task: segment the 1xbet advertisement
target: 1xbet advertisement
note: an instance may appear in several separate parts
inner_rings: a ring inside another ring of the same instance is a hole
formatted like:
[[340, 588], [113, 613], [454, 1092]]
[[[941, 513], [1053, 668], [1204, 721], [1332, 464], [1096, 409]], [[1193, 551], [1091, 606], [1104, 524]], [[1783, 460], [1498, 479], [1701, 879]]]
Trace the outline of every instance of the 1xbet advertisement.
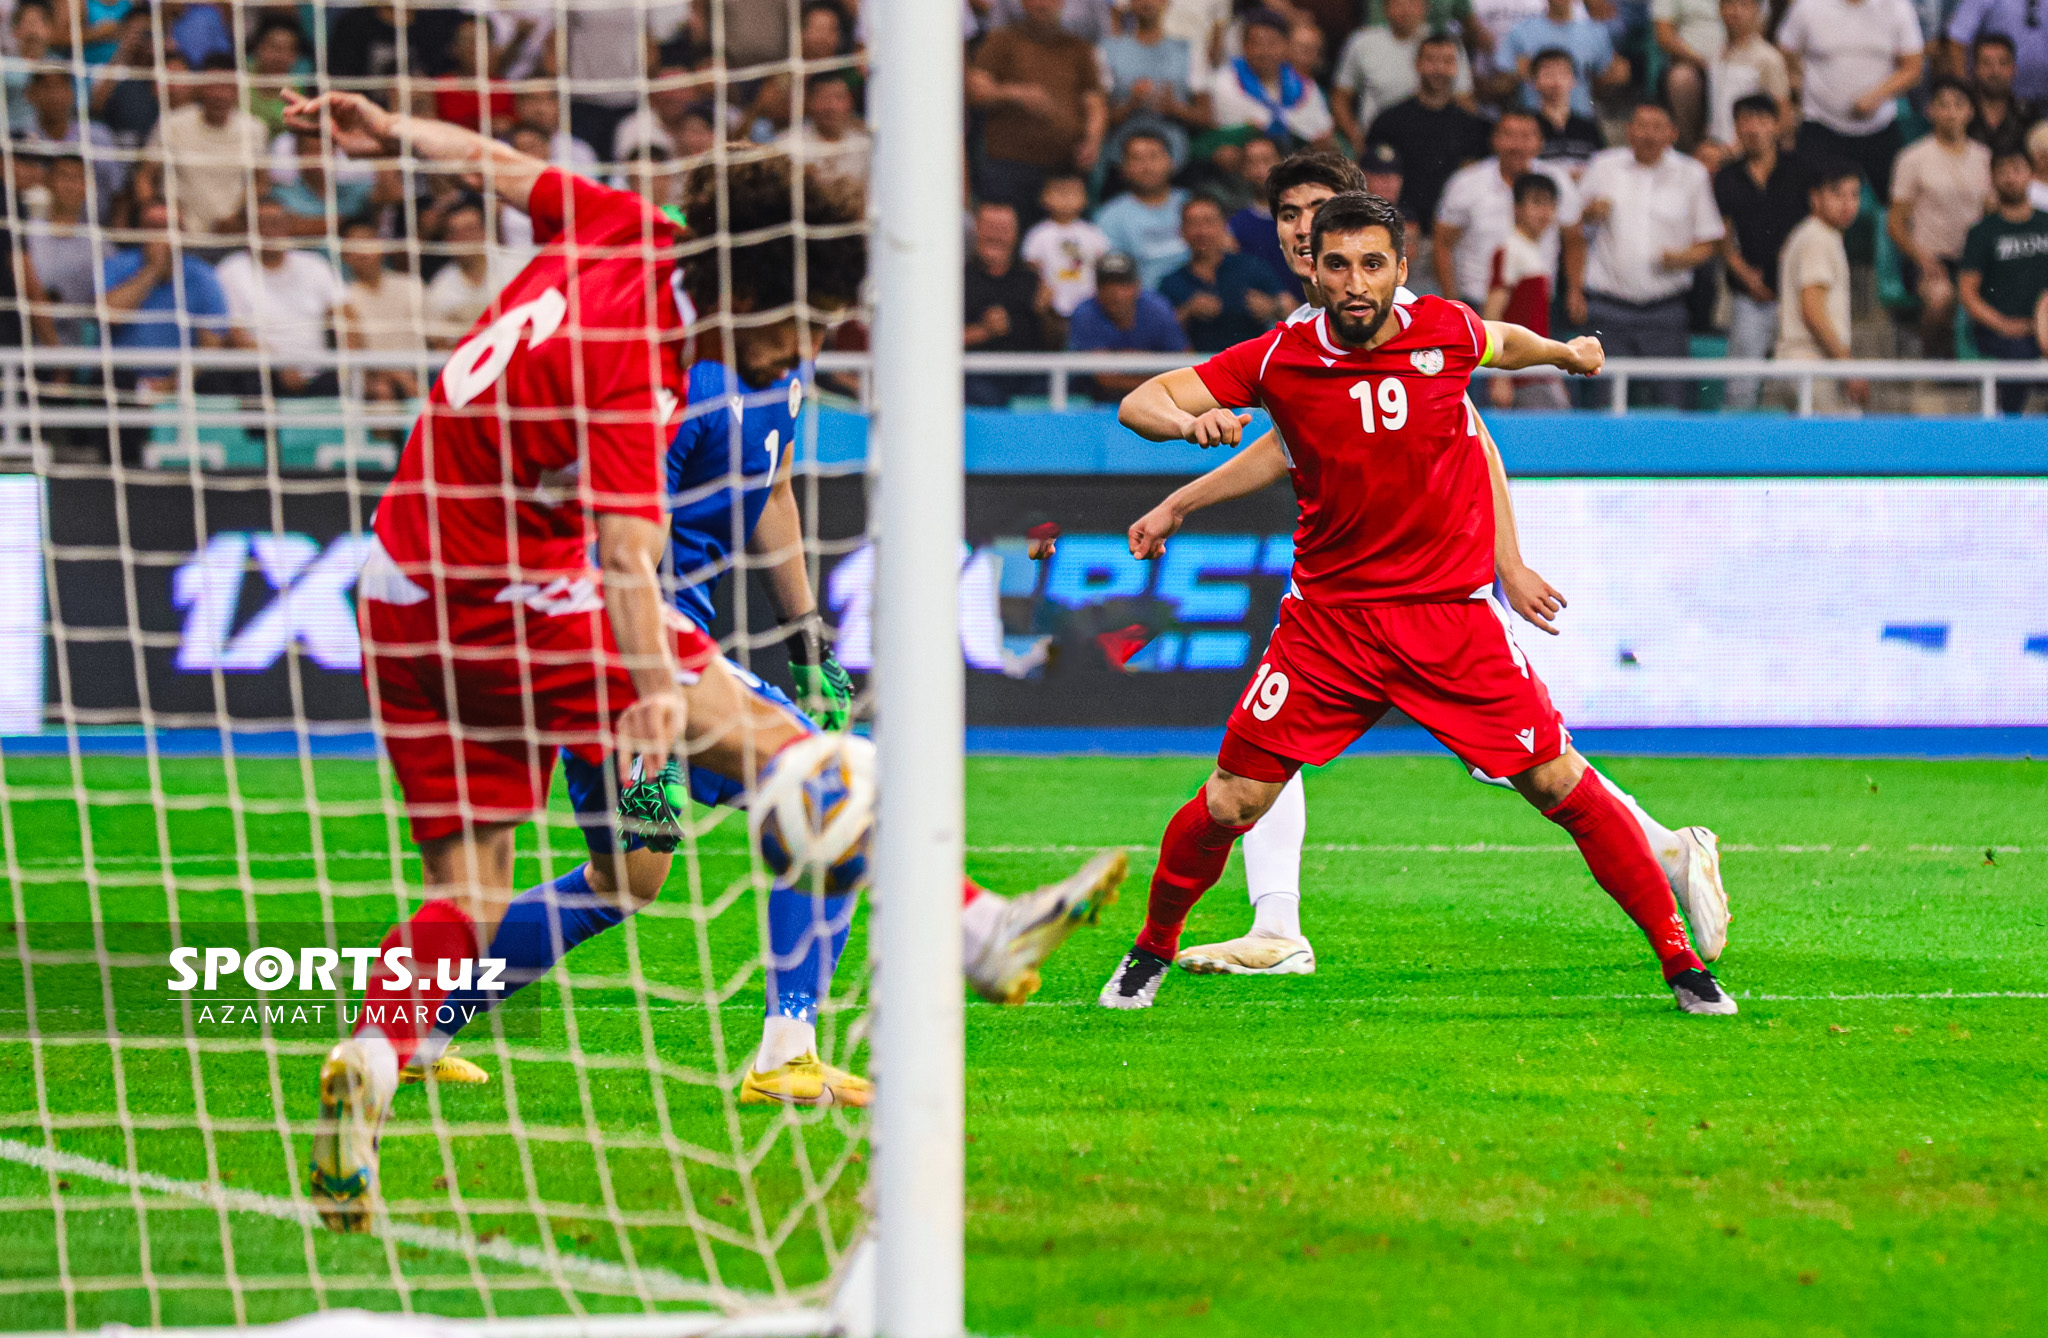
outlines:
[[[1570, 599], [1556, 639], [1523, 627], [1518, 638], [1570, 722], [1580, 727], [2037, 726], [2048, 722], [2048, 483], [2048, 479], [1797, 479], [1791, 480], [1521, 480], [1514, 487], [1525, 556]], [[0, 622], [0, 729], [28, 733], [68, 711], [82, 723], [116, 725], [149, 717], [164, 727], [287, 728], [298, 717], [335, 730], [366, 722], [352, 583], [377, 499], [375, 485], [296, 477], [274, 494], [259, 475], [135, 476], [118, 495], [107, 480], [0, 478], [0, 563], [10, 598]], [[1130, 559], [1123, 530], [1182, 481], [1178, 476], [970, 476], [960, 610], [970, 723], [994, 725], [1219, 725], [1256, 664], [1288, 579], [1294, 502], [1284, 486], [1194, 515], [1157, 562]], [[870, 669], [874, 554], [863, 542], [866, 480], [833, 476], [802, 487], [822, 551], [819, 588], [849, 670]], [[1030, 560], [1026, 531], [1049, 520], [1065, 531], [1053, 559]], [[752, 652], [752, 668], [780, 680], [783, 660], [775, 647]], [[766, 592], [755, 585], [746, 606], [757, 629], [768, 626]], [[731, 580], [720, 594], [721, 632], [731, 630]]]

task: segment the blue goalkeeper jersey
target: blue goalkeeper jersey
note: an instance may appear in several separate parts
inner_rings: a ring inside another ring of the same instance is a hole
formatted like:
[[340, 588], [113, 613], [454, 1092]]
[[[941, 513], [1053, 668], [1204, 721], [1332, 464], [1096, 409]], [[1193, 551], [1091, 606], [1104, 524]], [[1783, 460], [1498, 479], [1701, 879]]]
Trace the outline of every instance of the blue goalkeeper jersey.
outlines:
[[764, 390], [749, 390], [734, 370], [721, 362], [697, 362], [689, 372], [687, 413], [671, 444], [666, 467], [670, 514], [670, 554], [676, 608], [707, 631], [713, 619], [713, 598], [719, 580], [752, 533], [795, 437], [796, 416], [801, 406], [806, 368], [786, 376]]

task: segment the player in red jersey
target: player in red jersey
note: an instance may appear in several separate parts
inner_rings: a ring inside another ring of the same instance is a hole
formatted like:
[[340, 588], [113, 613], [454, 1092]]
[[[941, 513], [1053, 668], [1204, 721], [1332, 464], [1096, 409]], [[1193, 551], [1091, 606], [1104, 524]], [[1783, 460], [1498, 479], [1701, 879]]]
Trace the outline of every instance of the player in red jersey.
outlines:
[[1156, 376], [1124, 400], [1119, 419], [1147, 439], [1235, 445], [1251, 418], [1234, 407], [1259, 404], [1273, 416], [1300, 504], [1293, 579], [1265, 657], [1231, 717], [1214, 774], [1168, 825], [1153, 879], [1145, 928], [1100, 994], [1106, 1008], [1151, 1007], [1189, 909], [1220, 875], [1232, 844], [1265, 812], [1301, 765], [1328, 763], [1391, 707], [1403, 709], [1475, 770], [1509, 778], [1516, 789], [1573, 836], [1596, 879], [1645, 932], [1682, 1010], [1726, 1014], [1737, 1009], [1693, 950], [1668, 883], [1630, 811], [1570, 745], [1562, 721], [1489, 596], [1495, 573], [1495, 506], [1465, 393], [1478, 366], [1515, 370], [1543, 364], [1590, 376], [1604, 361], [1596, 338], [1560, 344], [1515, 325], [1482, 321], [1462, 303], [1427, 297], [1396, 304], [1406, 269], [1399, 212], [1378, 197], [1347, 193], [1321, 205], [1310, 245], [1323, 312], [1222, 352], [1197, 368]]
[[[443, 368], [379, 507], [357, 587], [366, 685], [421, 856], [426, 899], [353, 978], [364, 994], [352, 1037], [336, 1045], [320, 1072], [321, 1118], [313, 1140], [312, 1197], [324, 1221], [340, 1231], [368, 1228], [380, 1132], [402, 1071], [443, 1016], [451, 991], [493, 987], [471, 978], [477, 958], [501, 959], [505, 992], [540, 976], [570, 947], [622, 919], [657, 894], [668, 860], [648, 850], [593, 858], [568, 896], [552, 884], [514, 896], [514, 830], [545, 805], [557, 750], [652, 777], [674, 756], [749, 786], [812, 727], [791, 709], [752, 689], [709, 635], [670, 606], [659, 573], [669, 536], [665, 459], [685, 406], [697, 313], [750, 314], [754, 320], [709, 322], [698, 352], [729, 363], [749, 385], [770, 385], [798, 365], [811, 313], [851, 307], [866, 269], [860, 202], [810, 184], [799, 194], [786, 156], [732, 164], [699, 195], [729, 230], [714, 249], [635, 195], [571, 175], [455, 125], [390, 113], [354, 93], [289, 100], [288, 122], [358, 158], [390, 158], [405, 150], [459, 172], [487, 174], [499, 198], [530, 215], [539, 252], [502, 290]], [[967, 924], [983, 921], [978, 960], [1009, 1003], [1037, 988], [1037, 963], [1113, 890], [1124, 861], [1120, 851], [1034, 897], [1007, 900], [966, 885]], [[799, 198], [813, 231], [799, 242], [786, 231]]]
[[[1195, 974], [1312, 975], [1317, 956], [1301, 925], [1301, 856], [1307, 821], [1305, 788], [1298, 773], [1243, 840], [1244, 870], [1254, 918], [1248, 933], [1217, 942], [1182, 946], [1174, 964]], [[1364, 174], [1356, 164], [1336, 154], [1300, 153], [1284, 159], [1270, 171], [1266, 189], [1280, 244], [1308, 300], [1287, 318], [1289, 325], [1312, 319], [1321, 305], [1309, 245], [1316, 212], [1322, 203], [1339, 194], [1366, 190]], [[1718, 837], [1704, 826], [1670, 830], [1609, 781], [1644, 832], [1684, 912], [1701, 956], [1710, 963], [1721, 953], [1727, 939], [1728, 909], [1719, 869]], [[1179, 489], [1134, 524], [1128, 533], [1133, 557], [1154, 558], [1191, 512], [1264, 489], [1286, 475], [1288, 466], [1277, 436], [1270, 430], [1218, 468]], [[1496, 517], [1495, 572], [1501, 603], [1552, 636], [1565, 598], [1522, 559], [1506, 470], [1482, 416], [1475, 408], [1469, 420], [1487, 460]], [[1415, 299], [1404, 287], [1395, 289], [1396, 306]], [[1474, 778], [1509, 789], [1507, 782], [1475, 771]]]

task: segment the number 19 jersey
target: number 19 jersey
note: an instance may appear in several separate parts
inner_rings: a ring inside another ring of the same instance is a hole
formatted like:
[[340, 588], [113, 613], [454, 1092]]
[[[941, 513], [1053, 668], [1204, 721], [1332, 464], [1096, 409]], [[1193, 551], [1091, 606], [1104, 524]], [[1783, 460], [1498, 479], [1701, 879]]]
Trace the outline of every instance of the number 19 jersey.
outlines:
[[1388, 341], [1366, 352], [1335, 342], [1321, 310], [1224, 351], [1194, 369], [1220, 405], [1264, 408], [1271, 415], [1288, 460], [1299, 507], [1291, 594], [1316, 605], [1367, 606], [1465, 600], [1493, 581], [1495, 531], [1488, 466], [1465, 398], [1471, 373], [1491, 355], [1483, 322], [1463, 303], [1426, 296], [1396, 304], [1390, 317], [1400, 328]]

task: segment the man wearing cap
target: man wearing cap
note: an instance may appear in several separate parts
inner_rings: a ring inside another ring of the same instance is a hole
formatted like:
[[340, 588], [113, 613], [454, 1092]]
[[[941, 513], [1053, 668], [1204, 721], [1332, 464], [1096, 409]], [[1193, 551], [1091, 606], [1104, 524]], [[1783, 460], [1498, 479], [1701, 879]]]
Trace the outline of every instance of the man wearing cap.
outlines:
[[1434, 284], [1427, 281], [1432, 271], [1427, 239], [1420, 223], [1401, 201], [1405, 180], [1405, 166], [1398, 150], [1390, 143], [1380, 142], [1368, 146], [1360, 162], [1369, 193], [1400, 204], [1405, 233], [1405, 253], [1410, 262], [1410, 290], [1420, 293], [1436, 291]]
[[[1137, 263], [1124, 252], [1110, 252], [1096, 266], [1096, 294], [1076, 309], [1070, 323], [1068, 346], [1071, 351], [1152, 352], [1180, 352], [1188, 349], [1188, 339], [1176, 318], [1172, 304], [1157, 293], [1141, 289]], [[1113, 401], [1150, 378], [1148, 373], [1102, 373], [1078, 387], [1095, 398]]]

